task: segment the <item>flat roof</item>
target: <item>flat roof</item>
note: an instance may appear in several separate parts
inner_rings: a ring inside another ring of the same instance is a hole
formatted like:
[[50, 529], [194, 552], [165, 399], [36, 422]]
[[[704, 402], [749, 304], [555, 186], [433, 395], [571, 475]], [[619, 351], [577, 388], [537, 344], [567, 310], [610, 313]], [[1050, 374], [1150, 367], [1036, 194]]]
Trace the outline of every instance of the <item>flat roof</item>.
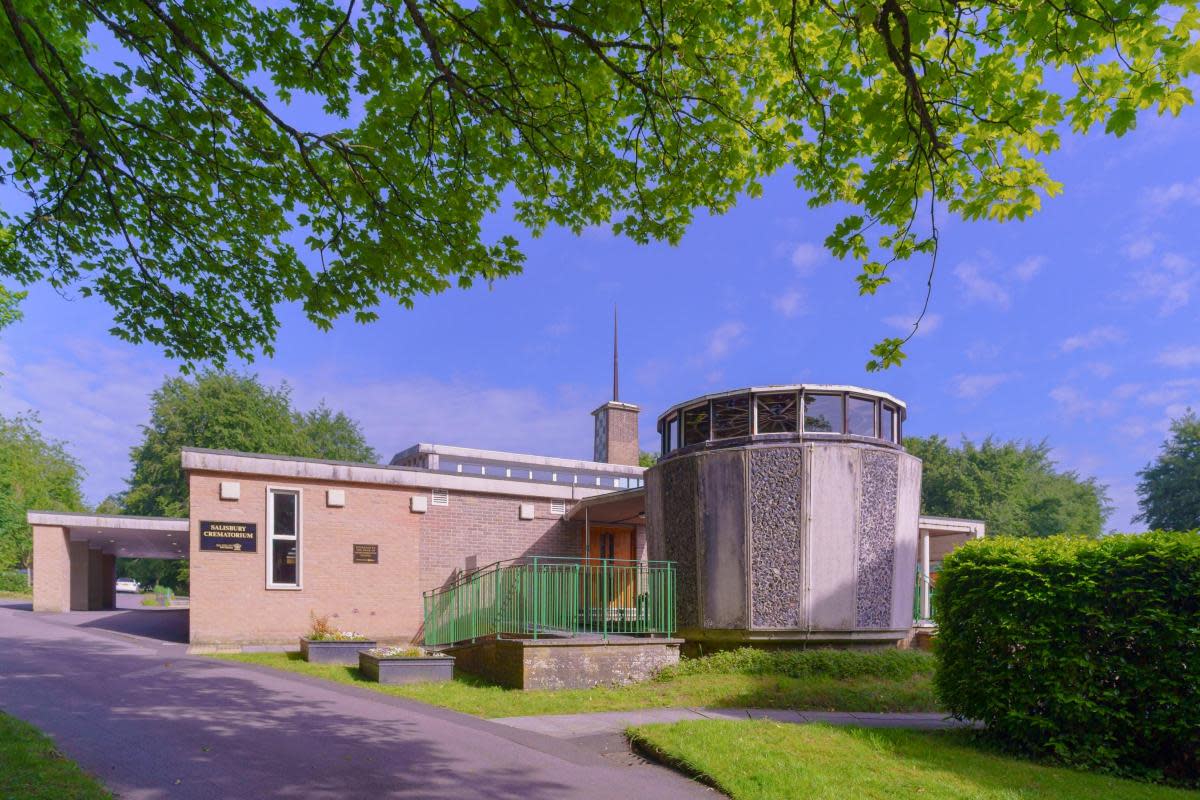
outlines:
[[625, 476], [641, 476], [644, 471], [643, 467], [585, 460], [535, 455], [438, 444], [418, 443], [397, 453], [391, 460], [392, 465], [413, 456], [434, 454], [452, 459], [464, 459], [480, 462], [490, 462], [498, 465], [517, 464], [594, 472], [609, 473]]
[[438, 489], [525, 497], [576, 500], [614, 491], [608, 488], [569, 483], [550, 483], [523, 479], [479, 476], [392, 465], [319, 460], [299, 457], [186, 447], [180, 451], [183, 470], [266, 476], [343, 483], [362, 483], [420, 489]]
[[177, 559], [186, 557], [189, 551], [190, 519], [174, 517], [153, 517], [129, 515], [104, 515], [85, 512], [71, 512], [30, 510], [25, 517], [30, 525], [63, 527], [72, 542], [86, 542], [89, 548], [120, 557], [141, 558]]

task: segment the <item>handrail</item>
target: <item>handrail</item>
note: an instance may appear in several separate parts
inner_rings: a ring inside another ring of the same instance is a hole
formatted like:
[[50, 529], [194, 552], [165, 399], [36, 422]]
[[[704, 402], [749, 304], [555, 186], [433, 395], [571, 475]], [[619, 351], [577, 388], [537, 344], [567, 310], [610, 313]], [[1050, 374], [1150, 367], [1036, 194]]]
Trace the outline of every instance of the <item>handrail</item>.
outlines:
[[462, 575], [445, 586], [423, 593], [425, 645], [439, 646], [488, 637], [507, 635], [537, 638], [545, 636], [610, 635], [673, 635], [676, 629], [675, 610], [675, 566], [673, 562], [538, 556], [498, 561]]

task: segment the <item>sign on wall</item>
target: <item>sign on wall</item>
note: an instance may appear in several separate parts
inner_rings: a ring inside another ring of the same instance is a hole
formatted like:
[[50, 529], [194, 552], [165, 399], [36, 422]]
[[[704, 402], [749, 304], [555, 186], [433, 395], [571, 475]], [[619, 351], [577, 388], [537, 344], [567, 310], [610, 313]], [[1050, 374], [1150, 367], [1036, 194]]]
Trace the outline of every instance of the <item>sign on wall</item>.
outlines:
[[257, 523], [218, 521], [200, 521], [200, 551], [241, 552], [256, 553], [257, 533]]
[[379, 548], [377, 544], [353, 544], [353, 563], [358, 564], [375, 564], [379, 563]]

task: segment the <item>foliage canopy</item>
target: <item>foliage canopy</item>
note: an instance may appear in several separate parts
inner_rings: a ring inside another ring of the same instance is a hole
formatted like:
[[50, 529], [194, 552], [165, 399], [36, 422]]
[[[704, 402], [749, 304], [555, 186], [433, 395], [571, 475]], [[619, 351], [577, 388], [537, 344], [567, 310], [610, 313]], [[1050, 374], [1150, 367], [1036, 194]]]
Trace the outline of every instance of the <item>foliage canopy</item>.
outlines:
[[10, 418], [0, 417], [0, 570], [11, 567], [26, 567], [30, 565], [32, 541], [25, 513], [31, 509], [65, 511], [79, 511], [85, 508], [81, 489], [82, 469], [76, 460], [67, 451], [63, 443], [48, 439], [40, 432], [38, 417], [18, 415]]
[[1138, 496], [1140, 513], [1137, 519], [1154, 529], [1187, 531], [1200, 528], [1200, 418], [1191, 410], [1172, 422], [1170, 436], [1155, 461], [1139, 472]]
[[941, 436], [905, 438], [905, 448], [923, 461], [921, 508], [924, 514], [983, 519], [989, 535], [1045, 536], [1062, 533], [1099, 536], [1111, 511], [1106, 488], [1092, 477], [1084, 478], [1072, 471], [1058, 471], [1050, 457], [1050, 447], [1045, 443], [998, 442], [988, 436], [979, 446], [965, 439], [957, 449]]
[[158, 516], [188, 516], [188, 488], [180, 457], [181, 448], [186, 446], [362, 462], [377, 462], [378, 454], [366, 443], [358, 423], [341, 412], [334, 412], [322, 405], [306, 414], [293, 409], [287, 384], [279, 388], [266, 387], [254, 376], [207, 370], [192, 378], [172, 377], [151, 395], [151, 420], [144, 429], [142, 441], [131, 450], [133, 470], [128, 489], [121, 501], [125, 513]]
[[[388, 297], [408, 306], [420, 295], [515, 274], [524, 258], [514, 236], [485, 236], [483, 221], [510, 202], [518, 222], [535, 235], [552, 223], [576, 230], [603, 223], [639, 242], [679, 239], [699, 208], [717, 214], [760, 191], [762, 178], [787, 167], [813, 206], [839, 205], [848, 211], [826, 242], [835, 255], [859, 261], [859, 290], [871, 294], [888, 282], [891, 264], [937, 248], [936, 208], [964, 218], [1024, 219], [1060, 188], [1043, 166], [1064, 130], [1126, 133], [1144, 108], [1175, 115], [1194, 100], [1184, 80], [1200, 66], [1197, 0], [1024, 0], [943, 3], [762, 0], [723, 6], [700, 0], [651, 3], [527, 0], [306, 0], [256, 4], [226, 0], [0, 0], [0, 150], [8, 154], [2, 177], [29, 199], [27, 209], [0, 208], [0, 274], [99, 295], [115, 309], [116, 335], [155, 343], [186, 362], [271, 351], [281, 302], [296, 302], [322, 328], [346, 313], [369, 322]], [[875, 347], [872, 368], [900, 363], [903, 340], [891, 337]]]

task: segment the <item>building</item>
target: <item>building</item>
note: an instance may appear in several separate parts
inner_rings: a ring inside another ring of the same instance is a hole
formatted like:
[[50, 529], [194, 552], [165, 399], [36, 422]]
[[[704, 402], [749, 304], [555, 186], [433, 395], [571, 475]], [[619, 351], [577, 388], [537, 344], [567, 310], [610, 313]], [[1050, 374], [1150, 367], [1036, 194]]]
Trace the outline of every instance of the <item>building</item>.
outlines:
[[[317, 616], [328, 616], [336, 626], [382, 640], [452, 644], [461, 619], [446, 619], [446, 597], [459, 597], [497, 562], [541, 560], [535, 575], [563, 575], [563, 563], [628, 565], [625, 572], [603, 572], [604, 608], [571, 609], [572, 618], [609, 632], [646, 614], [648, 562], [671, 562], [671, 621], [646, 632], [679, 632], [696, 642], [894, 642], [906, 638], [916, 617], [928, 616], [929, 596], [914, 591], [944, 543], [983, 533], [979, 523], [919, 516], [920, 461], [902, 450], [905, 404], [889, 395], [855, 387], [798, 385], [754, 388], [709, 395], [668, 409], [659, 419], [661, 461], [648, 471], [638, 465], [638, 406], [612, 400], [594, 411], [594, 459], [587, 461], [425, 444], [403, 450], [387, 465], [340, 463], [262, 454], [186, 449], [180, 454], [191, 492], [188, 519], [165, 519], [29, 512], [34, 541], [34, 609], [49, 612], [112, 607], [114, 566], [117, 556], [190, 559], [190, 642], [197, 646], [294, 644]], [[598, 596], [599, 578], [582, 578], [557, 583], [574, 598]], [[436, 637], [424, 630], [433, 608], [440, 608]]]

